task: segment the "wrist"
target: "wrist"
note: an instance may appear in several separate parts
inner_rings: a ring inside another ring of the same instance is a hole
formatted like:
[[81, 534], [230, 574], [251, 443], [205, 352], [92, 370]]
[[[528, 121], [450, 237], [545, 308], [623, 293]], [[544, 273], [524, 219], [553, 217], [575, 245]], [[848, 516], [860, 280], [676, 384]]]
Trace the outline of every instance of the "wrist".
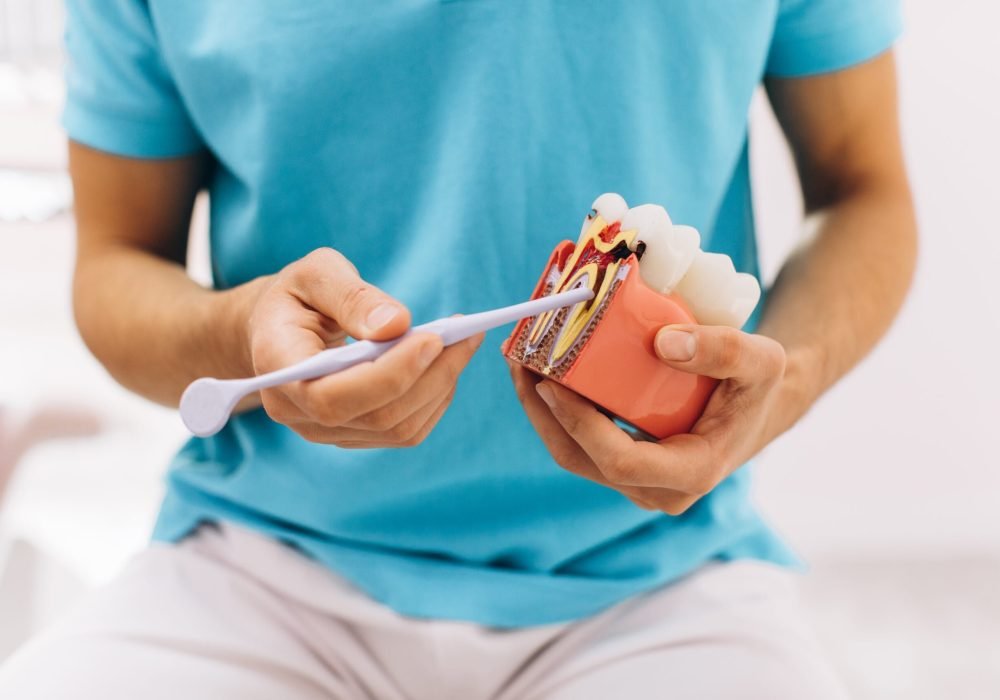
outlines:
[[786, 351], [786, 361], [784, 373], [777, 387], [768, 423], [766, 442], [770, 442], [789, 429], [806, 413], [822, 392], [823, 388], [823, 360], [821, 351], [799, 347]]
[[224, 363], [217, 376], [231, 378], [254, 376], [254, 371], [251, 348], [251, 320], [258, 301], [261, 295], [270, 285], [273, 280], [273, 276], [263, 276], [228, 290], [216, 292], [208, 322], [212, 325], [211, 333], [217, 344], [217, 355]]

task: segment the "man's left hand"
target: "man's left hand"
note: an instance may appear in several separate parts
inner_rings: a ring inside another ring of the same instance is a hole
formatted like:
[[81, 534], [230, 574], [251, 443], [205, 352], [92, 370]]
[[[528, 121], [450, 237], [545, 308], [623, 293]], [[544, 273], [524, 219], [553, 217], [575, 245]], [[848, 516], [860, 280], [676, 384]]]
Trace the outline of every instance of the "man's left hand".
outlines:
[[678, 325], [661, 328], [654, 344], [661, 361], [678, 370], [720, 379], [701, 417], [689, 433], [676, 435], [657, 442], [634, 439], [586, 399], [550, 380], [544, 380], [519, 365], [510, 365], [515, 388], [526, 413], [556, 462], [566, 470], [621, 492], [642, 508], [680, 515], [756, 453], [772, 438], [768, 427], [785, 373], [786, 358], [783, 346], [773, 339], [719, 326]]

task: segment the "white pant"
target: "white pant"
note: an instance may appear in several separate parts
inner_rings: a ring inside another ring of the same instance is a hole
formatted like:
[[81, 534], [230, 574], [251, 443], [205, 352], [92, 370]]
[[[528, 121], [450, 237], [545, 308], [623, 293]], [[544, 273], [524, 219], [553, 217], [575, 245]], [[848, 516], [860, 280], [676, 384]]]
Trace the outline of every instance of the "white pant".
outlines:
[[581, 622], [502, 631], [464, 622], [419, 620], [402, 616], [373, 601], [319, 565], [283, 545], [246, 530], [208, 527], [179, 545], [156, 544], [135, 558], [118, 578], [68, 619], [17, 652], [0, 671], [0, 699], [12, 700], [76, 698], [80, 700], [237, 698], [244, 700], [347, 698], [458, 700], [576, 700], [622, 698], [808, 700], [846, 697], [800, 618], [793, 574], [763, 563], [745, 562], [711, 565], [675, 584], [630, 600]]

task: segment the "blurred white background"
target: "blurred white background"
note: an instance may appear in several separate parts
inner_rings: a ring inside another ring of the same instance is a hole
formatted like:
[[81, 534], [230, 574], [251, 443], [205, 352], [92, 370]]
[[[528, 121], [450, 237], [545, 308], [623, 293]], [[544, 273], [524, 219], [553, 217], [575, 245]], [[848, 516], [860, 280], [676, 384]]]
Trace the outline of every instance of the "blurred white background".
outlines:
[[[757, 497], [762, 510], [814, 567], [803, 588], [807, 604], [840, 668], [861, 698], [1000, 698], [1000, 459], [995, 441], [1000, 421], [1000, 307], [995, 282], [1000, 265], [1000, 227], [990, 213], [1000, 190], [1000, 7], [984, 0], [906, 1], [907, 33], [898, 48], [905, 138], [922, 233], [921, 261], [913, 294], [889, 337], [866, 362], [822, 400], [798, 427], [769, 448], [757, 464]], [[119, 390], [86, 351], [74, 331], [69, 305], [73, 223], [68, 213], [49, 215], [66, 205], [64, 137], [59, 128], [61, 7], [52, 0], [0, 0], [0, 408], [0, 461], [4, 419], [9, 425], [46, 401], [77, 405], [98, 414], [105, 428], [98, 437], [54, 441], [27, 454], [0, 510], [0, 658], [20, 636], [66, 607], [79, 592], [108, 578], [147, 538], [157, 503], [163, 469], [184, 435], [175, 415]], [[788, 153], [762, 98], [752, 111], [754, 172], [764, 268], [769, 278], [799, 237], [800, 202]]]

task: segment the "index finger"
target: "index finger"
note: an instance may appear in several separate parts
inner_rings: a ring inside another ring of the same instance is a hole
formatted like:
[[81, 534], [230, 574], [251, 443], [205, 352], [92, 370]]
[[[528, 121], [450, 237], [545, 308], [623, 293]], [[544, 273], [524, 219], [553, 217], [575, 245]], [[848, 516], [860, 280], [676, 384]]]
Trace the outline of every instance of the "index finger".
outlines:
[[568, 471], [606, 486], [610, 485], [583, 449], [565, 430], [542, 400], [535, 388], [539, 380], [533, 373], [521, 366], [511, 363], [510, 371], [516, 392], [526, 414], [540, 438], [557, 464]]
[[408, 392], [444, 349], [440, 336], [428, 333], [418, 333], [405, 339], [372, 362], [365, 362], [328, 376], [309, 381], [292, 383], [283, 388], [283, 392], [308, 415], [326, 426], [340, 426], [359, 416], [381, 408]]
[[326, 247], [314, 251], [294, 265], [294, 274], [289, 274], [293, 294], [305, 304], [334, 320], [353, 337], [375, 340], [386, 340], [400, 336], [410, 325], [410, 312], [404, 305], [380, 289], [362, 279], [353, 264], [337, 251]]

